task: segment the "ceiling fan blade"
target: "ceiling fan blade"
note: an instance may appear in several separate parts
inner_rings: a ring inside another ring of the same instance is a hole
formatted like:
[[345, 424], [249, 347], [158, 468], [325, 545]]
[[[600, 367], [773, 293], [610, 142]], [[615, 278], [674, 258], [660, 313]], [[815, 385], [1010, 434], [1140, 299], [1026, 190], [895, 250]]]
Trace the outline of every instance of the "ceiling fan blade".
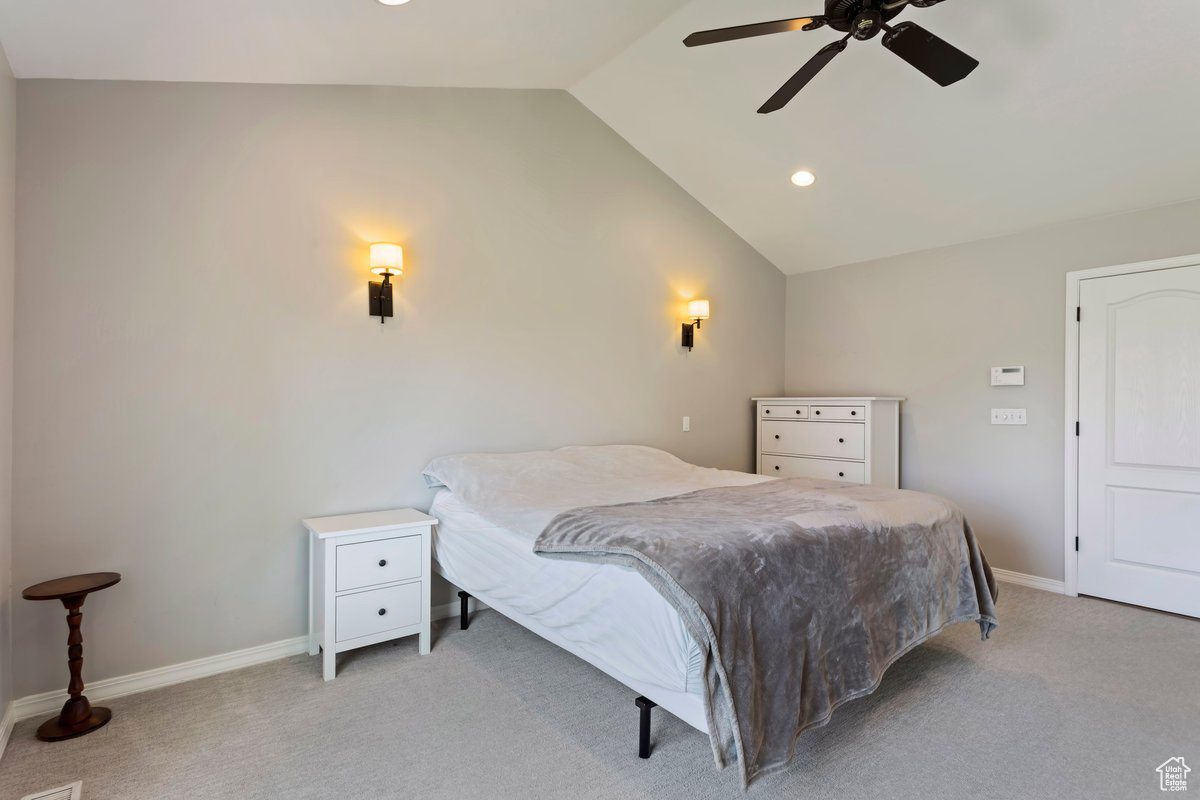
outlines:
[[846, 40], [841, 40], [827, 45], [819, 51], [757, 111], [761, 114], [768, 114], [781, 109], [789, 103], [831, 60], [848, 46]]
[[691, 47], [778, 33], [802, 30], [815, 23], [820, 27], [825, 21], [823, 17], [806, 17], [766, 22], [697, 32], [688, 36], [684, 41], [685, 46]]
[[914, 23], [906, 22], [896, 25], [883, 36], [883, 45], [943, 87], [948, 86], [967, 77], [980, 63], [975, 59]]

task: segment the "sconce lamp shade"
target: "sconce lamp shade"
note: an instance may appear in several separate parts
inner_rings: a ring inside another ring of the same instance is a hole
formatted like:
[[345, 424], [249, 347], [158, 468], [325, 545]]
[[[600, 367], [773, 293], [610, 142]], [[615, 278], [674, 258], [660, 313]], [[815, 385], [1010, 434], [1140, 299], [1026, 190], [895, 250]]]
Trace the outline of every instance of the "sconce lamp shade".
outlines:
[[372, 273], [379, 275], [391, 275], [398, 276], [403, 274], [403, 250], [400, 245], [392, 243], [372, 243], [370, 247], [370, 264]]
[[710, 301], [706, 300], [693, 300], [688, 302], [688, 310], [687, 317], [694, 320], [708, 320], [710, 317]]

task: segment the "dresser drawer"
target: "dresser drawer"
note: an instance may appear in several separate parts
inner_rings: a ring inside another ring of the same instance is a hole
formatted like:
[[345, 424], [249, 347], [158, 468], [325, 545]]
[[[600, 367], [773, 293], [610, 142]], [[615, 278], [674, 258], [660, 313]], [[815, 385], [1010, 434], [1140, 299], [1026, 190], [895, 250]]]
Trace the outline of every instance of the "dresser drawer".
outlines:
[[809, 419], [809, 406], [796, 406], [766, 405], [762, 407], [760, 416], [764, 419]]
[[760, 450], [765, 453], [865, 460], [865, 426], [856, 423], [800, 421], [772, 421], [762, 421], [760, 428]]
[[422, 540], [420, 535], [386, 539], [356, 544], [341, 545], [336, 548], [336, 591], [342, 591], [416, 578], [422, 576]]
[[864, 406], [812, 406], [810, 410], [810, 419], [818, 420], [851, 421], [864, 422], [866, 417], [866, 410]]
[[421, 621], [421, 581], [408, 584], [336, 597], [336, 641], [342, 642], [394, 629], [418, 625]]
[[762, 455], [761, 470], [764, 475], [786, 478], [810, 478], [858, 483], [866, 483], [866, 469], [864, 463], [794, 457]]

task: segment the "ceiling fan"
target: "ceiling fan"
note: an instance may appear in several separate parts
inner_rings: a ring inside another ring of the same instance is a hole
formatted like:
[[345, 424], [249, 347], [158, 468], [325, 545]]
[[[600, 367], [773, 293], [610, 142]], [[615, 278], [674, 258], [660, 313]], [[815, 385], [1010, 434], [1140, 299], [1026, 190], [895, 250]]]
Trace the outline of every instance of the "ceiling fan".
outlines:
[[871, 39], [883, 32], [882, 44], [887, 48], [942, 86], [948, 86], [967, 77], [980, 63], [976, 60], [913, 22], [902, 22], [892, 26], [889, 22], [910, 5], [923, 8], [938, 4], [944, 0], [825, 0], [825, 15], [797, 18], [724, 28], [693, 33], [683, 41], [686, 46], [691, 47], [797, 30], [812, 31], [826, 26], [847, 34], [844, 38], [823, 47], [758, 110], [760, 114], [772, 113], [784, 107], [837, 55], [846, 49], [851, 38], [863, 41]]

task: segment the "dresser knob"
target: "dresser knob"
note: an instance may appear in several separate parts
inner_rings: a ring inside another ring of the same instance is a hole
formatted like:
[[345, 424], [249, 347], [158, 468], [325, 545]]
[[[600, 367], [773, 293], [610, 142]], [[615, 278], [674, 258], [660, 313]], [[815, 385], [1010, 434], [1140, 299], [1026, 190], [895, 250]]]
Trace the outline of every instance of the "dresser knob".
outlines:
[[386, 615], [387, 611], [385, 608], [382, 608], [378, 610], [378, 616], [382, 616]]
[[[838, 442], [840, 443], [844, 443], [845, 442], [844, 438], [839, 438]], [[382, 564], [381, 565], [382, 567]]]
[[839, 477], [845, 477], [845, 473], [844, 472], [840, 472], [838, 473]]
[[380, 559], [378, 563], [379, 567], [386, 567], [387, 563], [386, 559]]
[[858, 415], [857, 414], [857, 412], [855, 411], [851, 411], [851, 415], [854, 416]]
[[802, 413], [801, 410], [798, 409], [794, 412], [798, 415], [799, 415]]
[[780, 467], [779, 466], [775, 466], [774, 468], [776, 471], [780, 471]]
[[766, 409], [768, 410], [765, 410], [765, 414], [769, 415], [771, 414], [771, 410], [770, 409]]
[[813, 413], [818, 416], [822, 413], [820, 412], [822, 411], [818, 410]]
[[776, 435], [773, 437], [777, 440], [779, 440], [781, 438], [780, 435]]

